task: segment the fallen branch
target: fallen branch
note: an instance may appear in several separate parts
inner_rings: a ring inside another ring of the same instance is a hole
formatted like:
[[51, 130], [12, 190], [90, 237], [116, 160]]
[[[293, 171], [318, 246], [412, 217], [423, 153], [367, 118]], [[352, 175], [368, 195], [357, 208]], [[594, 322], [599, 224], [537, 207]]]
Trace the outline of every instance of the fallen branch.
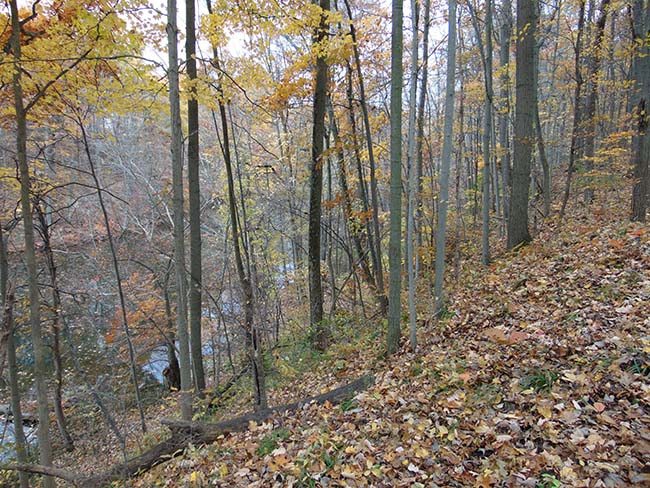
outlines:
[[174, 433], [178, 432], [190, 436], [214, 433], [218, 435], [228, 432], [245, 431], [251, 421], [260, 422], [275, 413], [298, 410], [305, 405], [312, 403], [323, 404], [328, 401], [332, 403], [339, 403], [354, 393], [367, 389], [375, 381], [371, 375], [365, 375], [350, 383], [322, 394], [304, 399], [293, 403], [274, 407], [217, 423], [205, 423], [190, 421], [163, 419], [161, 423], [166, 426]]
[[262, 422], [274, 414], [297, 410], [311, 403], [322, 404], [329, 402], [333, 404], [340, 403], [356, 393], [365, 390], [374, 383], [374, 376], [364, 375], [353, 382], [320, 395], [311, 397], [289, 404], [274, 407], [216, 423], [205, 423], [174, 420], [162, 420], [162, 424], [170, 428], [171, 436], [142, 454], [122, 464], [116, 465], [101, 473], [86, 478], [82, 478], [67, 470], [39, 465], [25, 464], [12, 464], [3, 469], [22, 471], [52, 476], [62, 479], [78, 488], [93, 488], [134, 476], [181, 454], [189, 444], [209, 444], [215, 442], [219, 436], [228, 433], [246, 431], [251, 421]]
[[21, 471], [29, 473], [38, 474], [59, 478], [64, 480], [76, 487], [81, 486], [79, 478], [76, 474], [64, 469], [48, 466], [33, 464], [19, 463], [15, 463], [2, 467], [3, 470]]

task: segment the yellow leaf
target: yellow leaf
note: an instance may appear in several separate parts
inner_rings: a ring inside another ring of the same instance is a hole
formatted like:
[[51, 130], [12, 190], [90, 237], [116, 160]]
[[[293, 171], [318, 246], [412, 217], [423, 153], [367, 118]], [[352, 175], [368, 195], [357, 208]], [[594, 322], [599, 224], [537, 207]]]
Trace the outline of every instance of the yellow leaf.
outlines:
[[537, 406], [537, 410], [539, 414], [543, 416], [544, 418], [549, 419], [552, 417], [552, 412], [550, 408], [546, 406]]

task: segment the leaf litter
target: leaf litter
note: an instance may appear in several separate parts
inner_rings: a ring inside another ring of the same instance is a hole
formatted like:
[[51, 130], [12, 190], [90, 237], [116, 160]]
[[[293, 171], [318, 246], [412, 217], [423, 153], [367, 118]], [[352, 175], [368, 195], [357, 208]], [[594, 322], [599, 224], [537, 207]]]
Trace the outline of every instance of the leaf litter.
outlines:
[[344, 358], [347, 371], [334, 373], [330, 362], [304, 374], [270, 395], [277, 403], [345, 383], [365, 370], [375, 369], [376, 386], [350, 400], [346, 407], [309, 405], [296, 412], [274, 416], [262, 425], [252, 424], [247, 432], [223, 436], [213, 445], [189, 448], [183, 456], [157, 467], [135, 482], [137, 486], [304, 487], [456, 487], [460, 486], [601, 487], [650, 486], [650, 232], [647, 226], [623, 223], [602, 213], [573, 220], [560, 230], [551, 226], [528, 247], [513, 255], [502, 255], [485, 270], [467, 263], [452, 294], [446, 319], [437, 322], [428, 317], [419, 331], [420, 348], [417, 355], [404, 348], [392, 359], [376, 360], [383, 338], [375, 338], [375, 348], [365, 344]]

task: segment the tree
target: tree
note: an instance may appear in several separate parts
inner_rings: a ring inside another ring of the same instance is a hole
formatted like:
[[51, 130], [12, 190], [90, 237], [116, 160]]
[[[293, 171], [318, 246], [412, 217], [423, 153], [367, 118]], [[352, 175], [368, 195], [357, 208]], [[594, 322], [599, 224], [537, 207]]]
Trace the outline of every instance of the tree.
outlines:
[[192, 414], [190, 356], [187, 320], [184, 227], [184, 210], [182, 150], [182, 133], [180, 107], [177, 43], [177, 9], [176, 0], [167, 0], [167, 12], [168, 20], [166, 28], [168, 40], [168, 53], [169, 61], [168, 72], [170, 111], [171, 139], [171, 154], [173, 178], [173, 222], [176, 294], [177, 333], [179, 345], [181, 386], [180, 405], [183, 420], [191, 420]]
[[501, 106], [499, 112], [499, 143], [501, 155], [500, 157], [502, 188], [502, 205], [505, 222], [509, 216], [509, 197], [511, 181], [510, 138], [510, 78], [509, 73], [511, 38], [512, 36], [512, 7], [511, 0], [503, 0], [501, 7], [501, 15], [500, 30], [499, 34], [500, 40], [499, 60], [500, 64], [500, 84], [499, 97]]
[[54, 406], [56, 419], [60, 434], [64, 442], [66, 450], [70, 451], [74, 450], [74, 444], [68, 429], [63, 407], [63, 367], [60, 340], [62, 323], [61, 318], [62, 304], [57, 281], [57, 268], [51, 244], [51, 227], [47, 212], [47, 204], [39, 194], [35, 199], [34, 206], [38, 221], [37, 229], [40, 233], [46, 258], [48, 272], [50, 279], [52, 303], [51, 305], [53, 338], [52, 347], [54, 370], [56, 381], [54, 391]]
[[418, 4], [416, 0], [411, 0], [412, 25], [411, 65], [409, 99], [408, 140], [408, 168], [409, 172], [408, 189], [406, 252], [406, 263], [408, 279], [409, 330], [411, 350], [415, 351], [417, 346], [415, 294], [416, 288], [414, 245], [414, 236], [417, 183], [416, 151], [417, 147], [416, 136], [416, 122], [418, 63]]
[[199, 165], [200, 161], [199, 146], [199, 110], [196, 89], [197, 74], [196, 57], [195, 0], [186, 0], [186, 65], [189, 87], [189, 96], [187, 100], [188, 134], [187, 156], [188, 160], [189, 215], [190, 227], [190, 276], [189, 299], [189, 317], [191, 360], [194, 377], [194, 386], [197, 393], [201, 393], [206, 387], [202, 351], [202, 258]]
[[[2, 306], [2, 333], [7, 335], [6, 343], [7, 355], [7, 364], [11, 402], [11, 410], [13, 418], [14, 426], [16, 460], [20, 463], [27, 463], [27, 445], [23, 425], [23, 417], [21, 408], [20, 391], [18, 381], [18, 370], [16, 356], [16, 351], [14, 335], [13, 307], [15, 298], [8, 276], [9, 271], [7, 258], [6, 245], [2, 224], [0, 224], [0, 298]], [[28, 474], [24, 472], [19, 472], [20, 488], [29, 488], [29, 481]], [[2, 362], [0, 358], [0, 371], [2, 368]]]
[[439, 181], [440, 194], [439, 199], [438, 219], [435, 237], [435, 281], [434, 285], [435, 307], [436, 314], [440, 314], [444, 306], [444, 298], [443, 291], [445, 260], [446, 232], [449, 192], [449, 183], [452, 152], [455, 96], [456, 60], [456, 13], [457, 5], [455, 0], [449, 1], [447, 52], [447, 63], [443, 143]]
[[[14, 106], [16, 122], [16, 152], [20, 177], [20, 195], [24, 232], [24, 251], [28, 277], [30, 325], [34, 358], [34, 376], [37, 389], [39, 458], [41, 465], [52, 466], [52, 452], [49, 429], [49, 416], [47, 384], [46, 385], [47, 369], [40, 314], [40, 302], [32, 210], [30, 173], [27, 158], [27, 115], [29, 107], [35, 103], [36, 97], [26, 106], [23, 99], [22, 77], [21, 34], [23, 24], [20, 19], [17, 0], [10, 0], [11, 16], [11, 48], [15, 65], [13, 75]], [[46, 475], [43, 479], [43, 488], [55, 488], [54, 479]]]
[[472, 3], [468, 3], [476, 36], [483, 67], [485, 91], [485, 98], [483, 120], [483, 135], [482, 139], [483, 149], [483, 170], [482, 225], [482, 254], [481, 258], [483, 265], [488, 265], [490, 260], [490, 248], [489, 243], [490, 221], [489, 215], [491, 203], [490, 191], [491, 177], [490, 167], [491, 163], [491, 151], [490, 146], [492, 135], [492, 115], [493, 93], [492, 64], [493, 57], [492, 48], [492, 33], [493, 29], [492, 12], [492, 0], [486, 0], [485, 30], [485, 45], [483, 44], [477, 18]]
[[431, 6], [431, 0], [425, 0], [423, 29], [422, 60], [422, 77], [418, 102], [417, 125], [416, 156], [416, 166], [417, 174], [416, 195], [414, 225], [414, 229], [416, 233], [416, 245], [418, 250], [415, 254], [416, 270], [416, 277], [420, 273], [422, 262], [419, 256], [419, 250], [423, 242], [423, 214], [422, 203], [423, 181], [423, 151], [425, 135], [425, 109], [427, 100], [429, 61], [429, 41]]
[[534, 101], [536, 96], [534, 58], [535, 40], [537, 24], [537, 11], [536, 0], [517, 0], [516, 98], [512, 185], [508, 225], [507, 242], [507, 248], [512, 249], [531, 241], [529, 229], [528, 209], [532, 153], [534, 141], [533, 123], [534, 117]]
[[400, 339], [401, 305], [400, 295], [401, 291], [401, 265], [402, 187], [401, 175], [402, 153], [402, 99], [403, 77], [402, 59], [403, 47], [403, 0], [393, 0], [392, 7], [391, 62], [390, 109], [390, 236], [389, 247], [389, 299], [388, 322], [387, 351], [389, 355], [397, 351]]
[[[596, 132], [596, 113], [598, 97], [599, 79], [599, 74], [603, 50], [603, 46], [604, 32], [610, 5], [610, 0], [602, 0], [599, 9], [599, 15], [595, 25], [591, 27], [596, 30], [592, 32], [592, 38], [588, 60], [587, 91], [587, 98], [585, 104], [585, 118], [584, 123], [585, 129], [584, 146], [585, 170], [588, 172], [594, 169], [595, 146]], [[585, 189], [584, 196], [585, 203], [589, 204], [593, 201], [594, 195], [594, 190], [591, 185]]]
[[635, 83], [634, 106], [634, 114], [636, 118], [636, 132], [634, 136], [632, 160], [634, 171], [635, 182], [632, 195], [632, 221], [646, 222], [646, 217], [650, 192], [650, 118], [649, 114], [650, 108], [650, 44], [647, 39], [650, 34], [650, 0], [635, 0], [631, 11], [635, 51], [633, 61], [632, 77]]
[[320, 260], [321, 246], [322, 184], [323, 150], [325, 131], [325, 117], [327, 93], [328, 71], [325, 48], [325, 43], [329, 28], [329, 22], [327, 16], [330, 6], [329, 0], [320, 0], [321, 15], [320, 20], [313, 37], [313, 44], [316, 55], [316, 76], [314, 90], [312, 140], [310, 171], [309, 244], [309, 279], [310, 301], [310, 322], [314, 332], [314, 344], [317, 349], [324, 350], [327, 339], [325, 325], [323, 321], [323, 297]]
[[578, 157], [580, 133], [582, 122], [581, 97], [584, 81], [581, 64], [582, 56], [582, 41], [584, 32], [585, 12], [585, 0], [580, 0], [576, 41], [574, 51], [574, 67], [575, 77], [574, 100], [573, 122], [566, 182], [559, 217], [560, 221], [563, 219], [570, 194], [571, 183], [576, 161]]
[[350, 33], [352, 40], [353, 51], [355, 60], [355, 64], [359, 87], [360, 104], [362, 112], [368, 156], [370, 168], [370, 188], [372, 212], [372, 226], [368, 236], [375, 235], [369, 239], [374, 263], [377, 294], [379, 299], [380, 309], [381, 313], [385, 314], [387, 310], [387, 302], [384, 290], [384, 274], [382, 261], [381, 240], [381, 235], [379, 221], [379, 193], [376, 174], [376, 166], [371, 128], [364, 81], [364, 77], [362, 71], [356, 29], [353, 20], [349, 0], [344, 0], [350, 22]]

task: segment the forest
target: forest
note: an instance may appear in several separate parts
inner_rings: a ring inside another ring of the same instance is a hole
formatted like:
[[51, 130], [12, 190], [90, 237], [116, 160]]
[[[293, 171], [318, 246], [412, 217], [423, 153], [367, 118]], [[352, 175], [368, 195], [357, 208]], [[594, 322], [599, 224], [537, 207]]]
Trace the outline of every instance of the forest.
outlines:
[[0, 9], [0, 487], [168, 487], [618, 487], [650, 485], [650, 132], [650, 0], [166, 0], [3, 0]]

